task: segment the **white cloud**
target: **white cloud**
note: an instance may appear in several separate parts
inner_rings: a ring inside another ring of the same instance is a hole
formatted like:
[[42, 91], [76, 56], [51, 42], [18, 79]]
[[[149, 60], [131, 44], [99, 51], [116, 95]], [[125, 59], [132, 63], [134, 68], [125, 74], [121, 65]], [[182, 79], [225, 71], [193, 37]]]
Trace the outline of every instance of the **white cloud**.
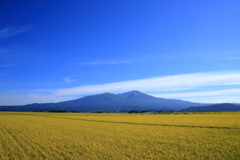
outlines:
[[10, 63], [8, 64], [2, 64], [1, 63], [0, 68], [5, 68], [13, 66], [15, 64]]
[[8, 28], [1, 29], [0, 32], [0, 39], [9, 37], [23, 32], [27, 31], [31, 29], [31, 27], [26, 27], [18, 28], [6, 27]]
[[240, 57], [226, 57], [221, 59], [228, 60], [239, 60], [240, 58]]
[[75, 97], [60, 97], [52, 95], [44, 95], [38, 94], [20, 95], [12, 95], [0, 94], [0, 106], [7, 105], [22, 105], [36, 103], [52, 103], [64, 101], [75, 99], [77, 98]]
[[0, 48], [0, 55], [1, 55], [11, 52], [9, 50], [3, 49]]
[[77, 80], [73, 78], [77, 76], [70, 76], [68, 77], [63, 78], [64, 83], [66, 83], [77, 82]]
[[219, 96], [226, 96], [239, 95], [240, 97], [240, 89], [227, 89], [225, 90], [208, 91], [204, 92], [195, 92], [181, 93], [177, 93], [161, 94], [151, 94], [151, 95], [156, 97], [171, 98], [185, 98], [198, 97], [202, 97]]
[[126, 64], [135, 63], [131, 61], [95, 61], [95, 62], [81, 63], [77, 63], [77, 65], [107, 65], [122, 64]]
[[240, 103], [239, 96], [211, 96], [207, 97], [198, 97], [186, 98], [182, 98], [182, 100], [190, 101], [192, 102], [207, 103]]
[[54, 103], [64, 101], [76, 99], [76, 97], [60, 97], [53, 95], [45, 95], [33, 94], [29, 94], [31, 95], [27, 95], [27, 98], [30, 103], [37, 103], [35, 102], [44, 103]]
[[156, 77], [144, 79], [135, 80], [119, 82], [110, 83], [106, 84], [90, 85], [76, 87], [63, 89], [59, 89], [53, 94], [60, 96], [78, 95], [87, 94], [93, 94], [107, 92], [122, 92], [132, 90], [138, 90], [144, 92], [155, 92], [176, 91], [187, 90], [207, 86], [217, 86], [235, 84], [240, 84], [240, 72], [233, 72], [229, 73], [223, 72], [210, 72], [206, 73], [201, 73], [189, 74], [177, 75], [162, 77]]
[[[127, 81], [117, 82], [104, 84], [88, 85], [70, 88], [51, 90], [34, 90], [32, 94], [19, 95], [11, 96], [6, 95], [6, 93], [0, 95], [0, 99], [1, 105], [15, 105], [34, 103], [39, 103], [56, 102], [69, 100], [79, 98], [83, 96], [91, 94], [95, 94], [107, 92], [116, 93], [121, 93], [132, 90], [138, 90], [145, 93], [157, 93], [152, 95], [157, 97], [177, 99], [187, 100], [189, 101], [207, 103], [235, 102], [240, 102], [240, 86], [234, 89], [221, 89], [221, 87], [227, 88], [228, 87], [236, 87], [236, 85], [240, 85], [240, 72], [210, 72], [206, 73], [198, 73], [190, 74], [176, 75], [161, 77], [157, 77]], [[207, 87], [208, 91], [199, 92], [198, 89], [202, 89]], [[211, 87], [215, 90], [210, 91]]]

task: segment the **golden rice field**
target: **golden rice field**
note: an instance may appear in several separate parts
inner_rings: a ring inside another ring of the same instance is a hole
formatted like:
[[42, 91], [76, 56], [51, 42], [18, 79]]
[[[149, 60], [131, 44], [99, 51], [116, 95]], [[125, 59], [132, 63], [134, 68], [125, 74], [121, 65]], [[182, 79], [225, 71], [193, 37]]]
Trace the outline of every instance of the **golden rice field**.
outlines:
[[121, 160], [161, 159], [159, 160], [188, 159], [190, 160], [195, 159], [240, 159], [240, 112], [224, 113], [194, 114], [113, 114], [100, 113], [98, 114], [92, 113], [59, 113], [9, 112], [0, 112], [0, 160], [36, 160], [40, 159], [59, 160], [69, 160], [73, 159], [80, 160], [96, 160], [100, 159]]

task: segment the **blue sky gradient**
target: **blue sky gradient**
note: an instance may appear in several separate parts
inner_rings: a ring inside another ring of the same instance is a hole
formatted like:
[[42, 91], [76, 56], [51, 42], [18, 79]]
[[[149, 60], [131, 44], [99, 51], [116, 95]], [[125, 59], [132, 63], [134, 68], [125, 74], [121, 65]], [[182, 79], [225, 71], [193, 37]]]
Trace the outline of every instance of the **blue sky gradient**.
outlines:
[[44, 0], [24, 1], [9, 0], [0, 2], [0, 105], [19, 105], [33, 103], [57, 102], [105, 92], [119, 93], [136, 90], [159, 97], [186, 100], [197, 102], [236, 102], [240, 103], [240, 2], [236, 0], [185, 0], [181, 1], [175, 0], [164, 1], [156, 0], [101, 0], [81, 1], [77, 0], [65, 1]]

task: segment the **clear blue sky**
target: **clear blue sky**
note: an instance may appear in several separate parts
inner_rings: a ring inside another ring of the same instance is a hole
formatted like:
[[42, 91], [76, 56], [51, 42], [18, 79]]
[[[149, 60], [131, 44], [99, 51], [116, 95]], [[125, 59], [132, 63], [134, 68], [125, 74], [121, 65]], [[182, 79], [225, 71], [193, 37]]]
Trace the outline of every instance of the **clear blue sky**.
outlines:
[[107, 92], [118, 94], [132, 90], [136, 90], [159, 97], [186, 100], [197, 102], [240, 102], [240, 0], [234, 0], [109, 0], [73, 0], [69, 1], [39, 0], [2, 0], [0, 4], [0, 105], [16, 105], [34, 103], [56, 102], [79, 98], [84, 96]]

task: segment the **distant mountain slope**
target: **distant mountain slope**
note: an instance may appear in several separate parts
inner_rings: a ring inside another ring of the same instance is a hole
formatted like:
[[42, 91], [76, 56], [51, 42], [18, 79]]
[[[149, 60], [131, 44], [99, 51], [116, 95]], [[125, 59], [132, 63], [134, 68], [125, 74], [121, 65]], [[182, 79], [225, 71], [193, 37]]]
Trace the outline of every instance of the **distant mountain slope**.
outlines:
[[188, 108], [180, 110], [180, 112], [211, 112], [226, 111], [240, 111], [240, 106], [238, 105], [228, 103], [224, 103], [222, 104], [218, 104], [205, 106], [193, 107]]
[[77, 111], [83, 111], [106, 110], [128, 110], [132, 109], [141, 110], [151, 109], [160, 110], [166, 109], [167, 110], [178, 110], [189, 107], [194, 106], [201, 106], [207, 104], [195, 103], [186, 101], [171, 99], [158, 98], [142, 93], [138, 91], [133, 91], [120, 94], [114, 94], [106, 93], [89, 96], [84, 97], [74, 100], [67, 101], [56, 103], [50, 103], [40, 104], [36, 103], [27, 105], [19, 106], [0, 106], [0, 110], [19, 111], [43, 111], [56, 110]]
[[138, 91], [130, 91], [132, 92], [128, 92], [121, 94], [115, 94], [105, 93], [96, 95], [88, 96], [75, 100], [57, 103], [56, 105], [61, 106], [69, 107], [73, 110], [79, 110], [81, 107], [81, 110], [103, 110], [107, 109], [109, 110], [120, 109], [140, 109], [138, 110], [147, 109], [164, 109], [177, 110], [192, 106], [197, 106], [202, 105], [204, 104], [188, 102], [188, 101], [177, 100], [158, 98], [142, 93]]

